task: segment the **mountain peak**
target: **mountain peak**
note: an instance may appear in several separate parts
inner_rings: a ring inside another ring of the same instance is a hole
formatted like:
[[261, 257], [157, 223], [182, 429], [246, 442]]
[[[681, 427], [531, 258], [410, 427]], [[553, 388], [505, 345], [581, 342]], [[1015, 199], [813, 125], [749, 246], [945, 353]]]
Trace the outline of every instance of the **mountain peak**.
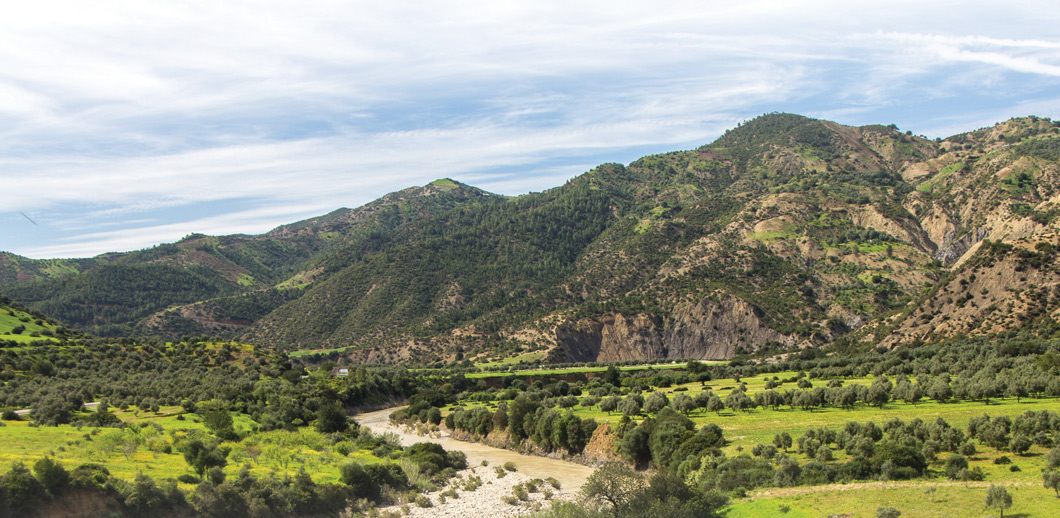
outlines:
[[457, 188], [464, 185], [449, 178], [440, 178], [429, 183], [428, 185], [439, 188], [445, 190], [449, 190]]
[[819, 120], [796, 114], [774, 112], [761, 115], [750, 120], [741, 123], [735, 128], [729, 130], [710, 145], [727, 147], [757, 145], [773, 140], [780, 136], [790, 134], [800, 128], [808, 126], [822, 126]]

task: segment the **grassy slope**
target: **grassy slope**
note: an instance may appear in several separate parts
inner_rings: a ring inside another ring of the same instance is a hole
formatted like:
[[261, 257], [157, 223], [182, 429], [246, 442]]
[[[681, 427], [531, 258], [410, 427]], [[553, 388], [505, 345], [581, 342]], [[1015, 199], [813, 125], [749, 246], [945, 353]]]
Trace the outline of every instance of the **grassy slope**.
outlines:
[[[155, 423], [164, 429], [157, 434], [151, 426], [138, 432], [111, 428], [80, 428], [68, 425], [37, 427], [26, 421], [5, 421], [0, 430], [0, 465], [7, 466], [19, 461], [29, 466], [44, 456], [52, 456], [70, 471], [83, 463], [99, 463], [107, 467], [114, 476], [131, 482], [140, 471], [157, 480], [193, 473], [180, 452], [164, 453], [161, 447], [166, 444], [172, 446], [174, 439], [205, 428], [197, 414], [184, 414], [185, 420], [178, 420], [177, 416], [183, 413], [180, 407], [163, 407], [155, 414], [132, 407], [127, 411], [114, 411], [123, 421], [133, 423]], [[226, 442], [221, 445], [233, 448], [224, 472], [233, 477], [244, 464], [249, 464], [252, 472], [258, 475], [269, 473], [281, 477], [296, 474], [303, 465], [316, 483], [339, 482], [339, 466], [352, 459], [362, 463], [382, 462], [368, 452], [352, 452], [345, 457], [332, 449], [323, 435], [310, 428], [304, 428], [297, 431], [276, 431], [251, 433], [240, 442]], [[244, 434], [258, 426], [245, 414], [233, 413], [234, 427]], [[194, 485], [182, 484], [183, 489], [190, 490]], [[126, 445], [138, 442], [136, 449]]]
[[[55, 333], [58, 327], [53, 324], [43, 320], [41, 325], [36, 323], [37, 319], [21, 311], [14, 310], [4, 305], [0, 305], [0, 340], [12, 340], [21, 343], [27, 343], [42, 340], [58, 341], [53, 338], [45, 336], [32, 336], [33, 333], [40, 333], [45, 330]], [[21, 334], [12, 334], [12, 330], [20, 325], [26, 328]]]

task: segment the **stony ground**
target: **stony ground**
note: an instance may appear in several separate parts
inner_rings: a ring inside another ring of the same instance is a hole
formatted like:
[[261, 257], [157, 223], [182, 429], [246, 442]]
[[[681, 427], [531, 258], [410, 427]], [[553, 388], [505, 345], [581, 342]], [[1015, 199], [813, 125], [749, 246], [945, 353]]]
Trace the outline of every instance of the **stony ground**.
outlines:
[[[432, 506], [425, 508], [410, 503], [403, 506], [394, 506], [380, 509], [381, 512], [398, 512], [404, 514], [406, 509], [409, 517], [452, 518], [502, 517], [521, 516], [528, 514], [537, 508], [548, 507], [550, 499], [567, 498], [546, 483], [536, 491], [531, 493], [526, 501], [517, 501], [516, 506], [505, 501], [504, 497], [513, 495], [513, 488], [519, 484], [525, 484], [531, 478], [517, 472], [507, 472], [503, 477], [499, 477], [494, 467], [480, 467], [464, 470], [444, 489], [427, 494]], [[468, 491], [463, 489], [464, 482], [478, 476], [483, 483], [476, 489]], [[443, 497], [439, 494], [449, 489], [454, 489], [459, 498]], [[546, 493], [552, 493], [551, 498], [546, 498]]]

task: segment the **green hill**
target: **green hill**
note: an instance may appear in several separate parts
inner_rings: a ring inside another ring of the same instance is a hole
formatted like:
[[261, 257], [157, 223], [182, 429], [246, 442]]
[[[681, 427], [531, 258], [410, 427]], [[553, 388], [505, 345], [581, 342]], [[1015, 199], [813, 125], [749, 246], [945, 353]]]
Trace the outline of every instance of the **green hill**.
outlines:
[[[344, 209], [256, 236], [195, 236], [156, 249], [97, 258], [49, 277], [26, 273], [46, 270], [36, 262], [0, 265], [0, 290], [75, 327], [99, 333], [220, 334], [283, 349], [343, 349], [353, 360], [389, 362], [486, 359], [531, 351], [548, 352], [550, 358], [574, 361], [650, 358], [726, 358], [754, 352], [779, 352], [834, 343], [859, 349], [969, 333], [1052, 333], [1051, 288], [1060, 284], [1050, 258], [1060, 241], [1054, 197], [1060, 190], [1060, 128], [1048, 119], [1027, 116], [942, 140], [930, 140], [883, 125], [852, 127], [790, 114], [768, 114], [746, 122], [699, 149], [647, 156], [628, 165], [604, 164], [551, 190], [510, 198], [495, 196], [448, 179], [391, 194], [356, 210]], [[981, 264], [986, 241], [1015, 245], [1016, 249], [989, 274], [1005, 282], [969, 279], [968, 265]], [[1034, 285], [1039, 302], [1025, 292], [1005, 291], [1006, 281]]]
[[299, 294], [282, 292], [311, 281], [330, 249], [349, 240], [369, 239], [448, 207], [496, 197], [467, 185], [457, 189], [429, 187], [405, 189], [357, 209], [341, 209], [321, 217], [283, 226], [263, 235], [209, 236], [194, 234], [175, 243], [123, 254], [108, 254], [91, 259], [66, 261], [77, 266], [47, 276], [37, 275], [55, 261], [26, 259], [8, 254], [6, 262], [0, 263], [0, 292], [80, 329], [104, 336], [123, 336], [135, 333], [160, 333], [172, 337], [188, 334], [230, 332], [246, 325]]
[[20, 306], [3, 297], [0, 301], [0, 342], [6, 342], [8, 346], [18, 346], [43, 341], [58, 342], [60, 338], [68, 336], [71, 332], [66, 328], [57, 324], [46, 317], [36, 312], [28, 312]]

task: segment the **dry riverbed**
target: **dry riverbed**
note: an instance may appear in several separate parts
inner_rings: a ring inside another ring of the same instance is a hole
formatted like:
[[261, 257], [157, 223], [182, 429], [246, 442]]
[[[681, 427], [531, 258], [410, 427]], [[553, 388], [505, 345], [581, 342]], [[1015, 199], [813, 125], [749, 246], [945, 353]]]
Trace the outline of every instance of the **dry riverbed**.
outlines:
[[[595, 469], [590, 467], [562, 460], [529, 455], [476, 443], [456, 440], [443, 435], [439, 437], [424, 437], [399, 428], [390, 423], [389, 416], [396, 408], [355, 415], [355, 421], [379, 434], [390, 432], [397, 434], [403, 445], [410, 445], [415, 443], [428, 441], [440, 444], [447, 450], [459, 450], [466, 454], [470, 466], [481, 468], [482, 461], [487, 461], [489, 465], [488, 471], [492, 474], [494, 466], [499, 466], [511, 461], [518, 467], [518, 472], [505, 477], [501, 482], [516, 474], [527, 479], [537, 478], [544, 479], [551, 477], [558, 480], [561, 485], [560, 493], [566, 495], [575, 495], [588, 477]], [[512, 482], [512, 485], [523, 481]], [[483, 482], [488, 480], [483, 476]]]
[[[484, 467], [477, 466], [470, 469], [461, 471], [448, 487], [428, 494], [432, 507], [420, 507], [414, 504], [381, 508], [382, 512], [399, 512], [404, 514], [407, 509], [408, 517], [455, 518], [500, 517], [520, 516], [528, 514], [535, 509], [547, 507], [552, 499], [569, 498], [569, 495], [561, 495], [551, 486], [546, 483], [533, 492], [525, 493], [526, 500], [521, 500], [513, 495], [515, 486], [527, 483], [532, 478], [520, 472], [506, 472], [501, 478], [493, 466]], [[481, 481], [481, 485], [471, 491], [463, 489], [465, 482], [477, 476]], [[441, 495], [451, 489], [457, 494], [457, 498]]]

